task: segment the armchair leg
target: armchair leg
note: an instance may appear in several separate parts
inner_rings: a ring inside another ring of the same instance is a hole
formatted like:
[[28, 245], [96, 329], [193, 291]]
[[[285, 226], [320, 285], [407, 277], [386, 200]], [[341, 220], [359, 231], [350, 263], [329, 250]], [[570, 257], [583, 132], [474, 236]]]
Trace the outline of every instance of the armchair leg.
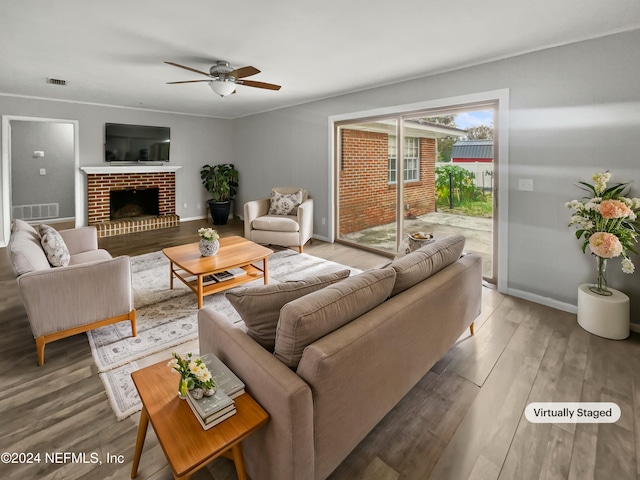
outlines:
[[137, 336], [136, 312], [136, 310], [134, 309], [133, 308], [129, 314], [129, 317], [131, 325], [132, 332], [132, 336], [135, 337]]
[[90, 324], [71, 328], [69, 329], [41, 336], [35, 338], [38, 360], [38, 365], [41, 366], [44, 364], [44, 354], [45, 344], [64, 338], [91, 330], [97, 328], [122, 321], [129, 320], [131, 324], [132, 332], [132, 336], [137, 336], [136, 315], [136, 310], [132, 309], [131, 311], [125, 314], [94, 322]]
[[303, 246], [301, 246], [303, 245], [299, 246], [299, 253], [303, 253]]
[[46, 337], [42, 336], [41, 336], [36, 338], [35, 337], [38, 360], [38, 366], [42, 366], [44, 363], [45, 338]]
[[469, 327], [470, 331], [470, 334], [473, 335], [474, 335], [474, 322], [472, 322]]

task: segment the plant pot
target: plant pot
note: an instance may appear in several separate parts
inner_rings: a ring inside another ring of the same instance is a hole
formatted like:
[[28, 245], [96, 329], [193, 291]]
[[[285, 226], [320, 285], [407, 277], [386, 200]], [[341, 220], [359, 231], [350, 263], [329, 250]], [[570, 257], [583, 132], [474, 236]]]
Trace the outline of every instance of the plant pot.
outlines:
[[231, 203], [230, 201], [222, 202], [215, 202], [211, 200], [208, 203], [212, 219], [214, 225], [226, 225], [228, 220], [230, 209]]
[[219, 240], [212, 241], [204, 239], [200, 239], [199, 244], [199, 250], [201, 255], [206, 257], [215, 255], [219, 249]]

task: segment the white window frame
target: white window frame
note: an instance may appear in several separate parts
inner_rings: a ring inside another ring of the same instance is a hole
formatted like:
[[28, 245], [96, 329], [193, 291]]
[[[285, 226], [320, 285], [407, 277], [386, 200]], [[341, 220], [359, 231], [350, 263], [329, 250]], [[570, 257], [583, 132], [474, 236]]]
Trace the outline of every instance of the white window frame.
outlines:
[[[405, 137], [404, 160], [404, 169], [403, 176], [405, 184], [420, 181], [420, 137]], [[388, 170], [388, 184], [397, 184], [397, 151], [396, 136], [389, 135]]]

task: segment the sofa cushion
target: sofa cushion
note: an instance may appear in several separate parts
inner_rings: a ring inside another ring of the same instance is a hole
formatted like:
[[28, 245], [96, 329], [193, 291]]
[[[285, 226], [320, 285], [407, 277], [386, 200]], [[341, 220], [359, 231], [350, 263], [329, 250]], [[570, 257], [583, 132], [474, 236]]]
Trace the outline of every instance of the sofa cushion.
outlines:
[[17, 276], [37, 270], [52, 268], [41, 246], [39, 237], [35, 231], [31, 232], [27, 230], [16, 229], [12, 234], [7, 249], [14, 273]]
[[347, 278], [350, 274], [350, 270], [342, 270], [338, 272], [320, 275], [316, 277], [297, 281], [289, 281], [283, 283], [235, 288], [227, 292], [225, 296], [236, 310], [245, 323], [248, 335], [270, 352], [274, 351], [275, 344], [276, 330], [281, 308], [287, 303], [310, 293]]
[[70, 257], [69, 251], [61, 235], [52, 227], [42, 223], [39, 227], [39, 231], [41, 239], [41, 244], [43, 249], [50, 264], [55, 267], [65, 266], [69, 265]]
[[286, 215], [281, 216], [275, 215], [266, 215], [254, 219], [252, 223], [252, 228], [255, 230], [271, 231], [286, 232], [295, 232], [299, 231], [299, 225], [297, 221], [297, 217]]
[[294, 193], [282, 193], [274, 189], [271, 193], [269, 215], [296, 215], [298, 206], [303, 202], [303, 193], [302, 188]]
[[381, 304], [389, 297], [395, 281], [395, 271], [390, 268], [368, 271], [324, 288], [288, 303], [282, 307], [277, 327], [274, 353], [276, 357], [291, 368], [296, 368], [307, 346]]
[[92, 250], [78, 253], [73, 255], [71, 255], [69, 265], [75, 265], [98, 261], [108, 260], [112, 258], [111, 254], [107, 251], [103, 249], [95, 249], [97, 250]]
[[409, 254], [392, 262], [389, 266], [395, 270], [396, 274], [396, 281], [391, 296], [396, 295], [420, 282], [458, 260], [460, 258], [465, 242], [465, 238], [460, 235], [454, 235], [437, 241], [420, 248]]

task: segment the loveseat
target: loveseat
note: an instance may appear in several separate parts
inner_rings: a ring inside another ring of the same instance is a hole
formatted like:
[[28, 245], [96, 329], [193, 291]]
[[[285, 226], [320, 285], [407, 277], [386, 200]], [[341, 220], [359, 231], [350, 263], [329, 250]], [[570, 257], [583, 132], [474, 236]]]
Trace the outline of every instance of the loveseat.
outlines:
[[43, 365], [45, 345], [50, 342], [119, 321], [131, 322], [132, 335], [136, 337], [136, 314], [133, 303], [130, 262], [127, 256], [112, 258], [108, 251], [98, 248], [96, 227], [83, 227], [57, 231], [45, 225], [40, 225], [40, 232], [24, 221], [14, 220], [7, 251], [20, 291], [35, 340], [39, 366]]
[[[234, 323], [210, 307], [199, 311], [199, 340], [201, 353], [212, 352], [225, 362], [245, 383], [248, 391], [270, 415], [269, 422], [243, 442], [246, 469], [253, 480], [276, 480], [325, 479], [384, 417], [450, 348], [480, 313], [482, 280], [481, 258], [474, 254], [461, 255], [465, 237], [453, 236], [435, 242], [394, 261], [384, 268], [370, 270], [335, 282], [284, 304], [277, 318], [274, 353], [257, 342], [243, 322]], [[251, 300], [257, 316], [261, 315], [257, 303]], [[245, 312], [241, 315], [246, 321], [251, 317]]]

